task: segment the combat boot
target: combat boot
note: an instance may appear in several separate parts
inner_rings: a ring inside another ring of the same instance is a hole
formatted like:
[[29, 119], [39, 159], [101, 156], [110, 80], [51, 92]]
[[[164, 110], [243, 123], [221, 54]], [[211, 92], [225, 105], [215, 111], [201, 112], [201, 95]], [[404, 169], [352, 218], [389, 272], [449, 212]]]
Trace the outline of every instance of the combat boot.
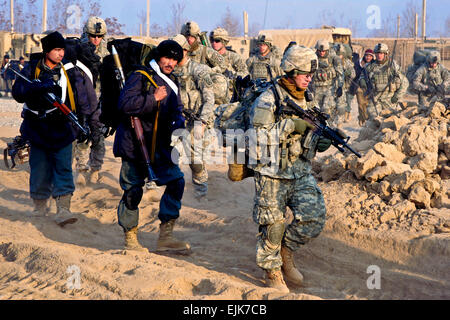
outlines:
[[100, 177], [99, 170], [91, 170], [89, 177], [89, 183], [91, 184], [95, 184], [99, 182], [100, 181]]
[[56, 200], [56, 204], [57, 210], [54, 220], [60, 227], [63, 227], [67, 224], [71, 224], [76, 223], [78, 219], [74, 217], [70, 210], [70, 203], [72, 195], [68, 194], [69, 195], [60, 196], [55, 199]]
[[345, 115], [345, 121], [344, 122], [346, 123], [350, 121], [351, 120], [351, 116], [350, 112], [346, 112]]
[[76, 185], [81, 186], [86, 185], [88, 180], [88, 175], [87, 170], [77, 170], [76, 173], [76, 177], [75, 182], [76, 180]]
[[284, 293], [290, 293], [289, 289], [284, 281], [282, 273], [280, 269], [273, 269], [269, 270], [265, 270], [265, 277], [266, 281], [265, 282], [267, 287], [273, 288], [278, 290]]
[[160, 228], [160, 232], [159, 237], [157, 243], [157, 247], [156, 252], [167, 252], [171, 251], [183, 254], [190, 254], [190, 244], [186, 242], [180, 241], [173, 237], [173, 230], [176, 219], [172, 219], [167, 222], [161, 223]]
[[38, 217], [46, 216], [46, 215], [49, 211], [48, 203], [48, 199], [32, 199], [35, 207], [33, 211], [32, 212], [31, 216]]
[[125, 231], [125, 249], [127, 250], [131, 250], [143, 252], [147, 252], [148, 254], [148, 249], [142, 246], [139, 242], [137, 237], [138, 229], [136, 226], [128, 231]]
[[283, 264], [281, 269], [286, 280], [287, 281], [297, 286], [301, 286], [303, 281], [303, 276], [298, 270], [296, 267], [294, 262], [293, 251], [288, 248], [284, 246], [281, 247], [281, 251], [280, 253], [282, 258]]

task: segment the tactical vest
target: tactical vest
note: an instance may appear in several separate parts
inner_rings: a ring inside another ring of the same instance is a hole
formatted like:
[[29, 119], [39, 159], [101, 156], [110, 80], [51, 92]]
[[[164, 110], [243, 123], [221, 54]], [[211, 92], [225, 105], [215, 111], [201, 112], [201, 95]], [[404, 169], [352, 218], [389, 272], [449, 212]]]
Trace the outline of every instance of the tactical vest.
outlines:
[[336, 72], [334, 68], [332, 56], [330, 54], [325, 58], [319, 58], [319, 63], [318, 68], [314, 75], [313, 79], [315, 87], [320, 87], [331, 86], [335, 77], [337, 76]]

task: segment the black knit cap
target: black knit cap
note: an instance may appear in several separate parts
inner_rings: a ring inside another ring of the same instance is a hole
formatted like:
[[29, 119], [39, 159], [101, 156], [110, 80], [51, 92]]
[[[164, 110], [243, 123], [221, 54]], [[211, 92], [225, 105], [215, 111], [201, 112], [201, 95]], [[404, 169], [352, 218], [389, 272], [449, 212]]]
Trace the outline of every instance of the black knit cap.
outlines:
[[158, 60], [162, 57], [171, 58], [179, 62], [183, 59], [183, 50], [182, 48], [176, 41], [172, 40], [163, 40], [157, 47], [155, 56], [156, 60]]
[[42, 38], [41, 40], [43, 51], [47, 53], [56, 48], [65, 48], [65, 40], [63, 36], [57, 31], [55, 31]]

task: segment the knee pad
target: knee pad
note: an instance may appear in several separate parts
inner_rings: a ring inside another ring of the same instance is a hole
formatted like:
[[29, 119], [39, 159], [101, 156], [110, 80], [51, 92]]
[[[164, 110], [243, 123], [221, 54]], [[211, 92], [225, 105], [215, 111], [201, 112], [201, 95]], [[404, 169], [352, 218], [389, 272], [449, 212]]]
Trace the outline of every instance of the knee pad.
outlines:
[[281, 245], [282, 240], [284, 236], [285, 228], [285, 224], [281, 221], [279, 221], [269, 225], [260, 226], [260, 232], [262, 233], [263, 237], [264, 240], [268, 240], [271, 244], [277, 246]]
[[202, 172], [203, 168], [203, 164], [190, 164], [190, 167], [192, 171], [194, 174], [198, 174]]
[[138, 186], [134, 186], [129, 190], [125, 191], [123, 196], [122, 199], [124, 202], [126, 207], [130, 210], [136, 210], [141, 200], [143, 195], [143, 191], [142, 187]]

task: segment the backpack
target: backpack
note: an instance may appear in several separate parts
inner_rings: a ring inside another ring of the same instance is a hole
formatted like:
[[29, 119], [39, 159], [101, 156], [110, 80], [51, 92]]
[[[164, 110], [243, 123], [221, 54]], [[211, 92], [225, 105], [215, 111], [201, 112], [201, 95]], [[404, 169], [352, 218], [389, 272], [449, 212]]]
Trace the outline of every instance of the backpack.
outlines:
[[[237, 101], [232, 103], [222, 104], [216, 108], [215, 113], [216, 118], [213, 126], [221, 132], [223, 139], [223, 147], [227, 146], [227, 140], [231, 140], [227, 136], [226, 130], [236, 130], [241, 129], [244, 133], [250, 126], [250, 111], [255, 100], [271, 85], [270, 82], [258, 81], [252, 81], [251, 85], [246, 89], [242, 101]], [[236, 164], [229, 164], [228, 177], [231, 181], [240, 181], [248, 177], [253, 176], [253, 171], [244, 164]], [[236, 137], [233, 138], [233, 146], [235, 156], [238, 149], [239, 144]], [[248, 150], [246, 150], [246, 161], [248, 158]]]
[[[120, 86], [116, 72], [117, 70], [112, 53], [103, 58], [103, 63], [100, 72], [101, 93], [100, 98], [101, 111], [100, 120], [106, 127], [110, 127], [114, 132], [120, 121], [120, 115], [117, 107], [120, 94]], [[152, 52], [155, 46], [145, 44], [131, 40], [131, 38], [119, 39], [108, 42], [107, 46], [110, 53], [113, 45], [117, 50], [125, 78], [126, 79], [131, 73], [142, 65], [147, 65], [153, 57]]]
[[410, 64], [407, 69], [406, 74], [406, 78], [408, 79], [409, 85], [408, 90], [409, 92], [414, 94], [418, 94], [418, 92], [417, 91], [413, 89], [413, 80], [415, 72], [417, 71], [422, 64], [426, 62], [428, 56], [431, 51], [432, 50], [426, 49], [422, 49], [415, 51], [413, 57], [413, 64]]

